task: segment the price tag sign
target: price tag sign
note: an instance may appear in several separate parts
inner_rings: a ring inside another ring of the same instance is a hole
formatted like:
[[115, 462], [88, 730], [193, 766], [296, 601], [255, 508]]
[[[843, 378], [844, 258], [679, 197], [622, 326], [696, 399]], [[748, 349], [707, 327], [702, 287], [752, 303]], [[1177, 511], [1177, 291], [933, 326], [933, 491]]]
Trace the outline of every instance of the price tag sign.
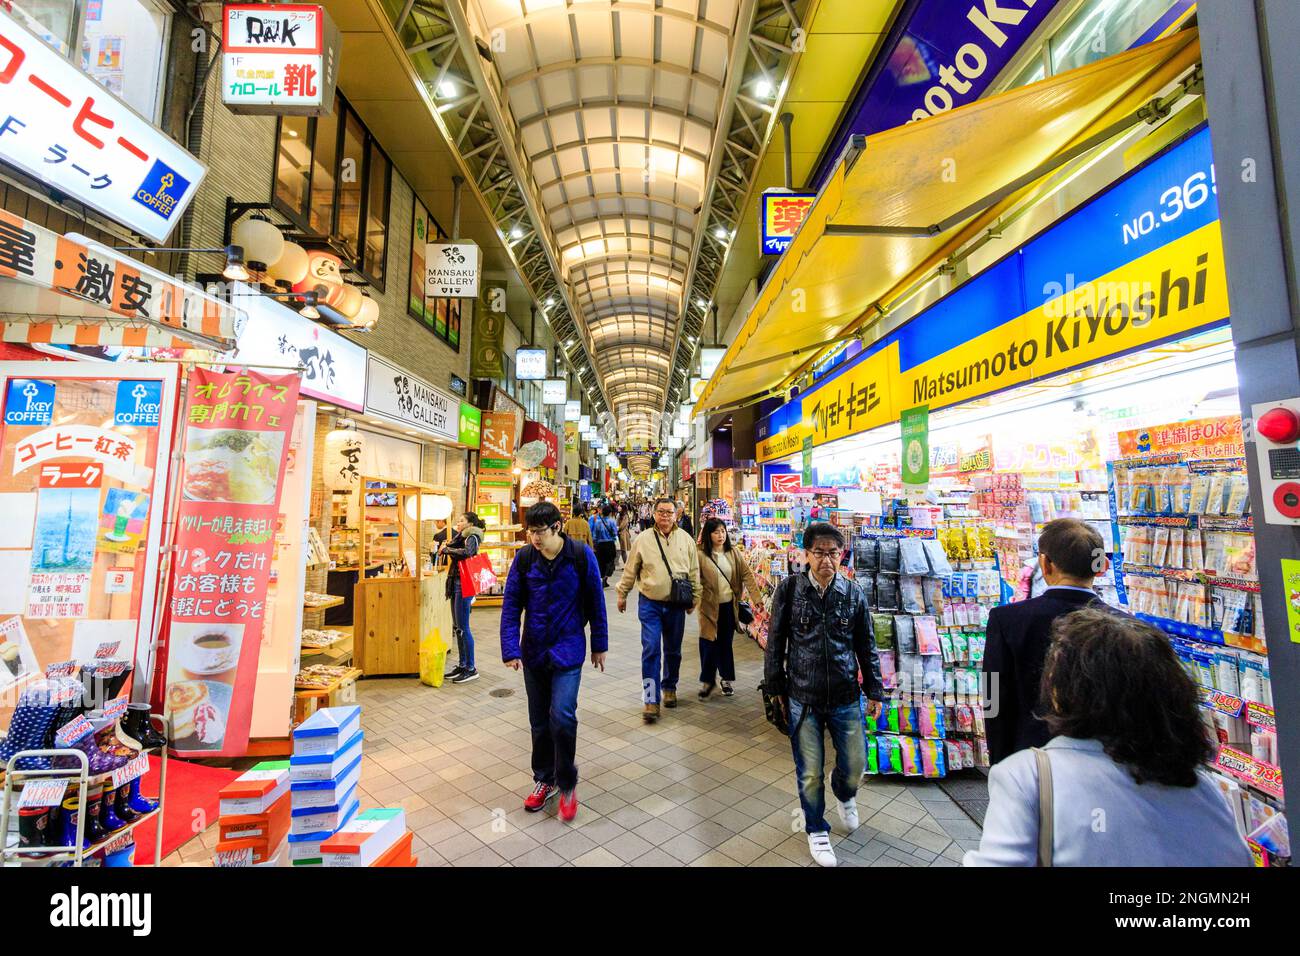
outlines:
[[127, 666], [127, 661], [115, 660], [104, 664], [96, 668], [94, 672], [96, 676], [104, 678], [114, 677], [123, 673]]
[[1258, 702], [1249, 702], [1247, 706], [1246, 719], [1248, 723], [1262, 729], [1272, 731], [1276, 731], [1276, 719], [1273, 707]]
[[19, 808], [48, 807], [58, 806], [62, 802], [66, 789], [68, 781], [64, 779], [46, 779], [27, 782], [23, 787], [18, 803]]
[[219, 867], [251, 867], [253, 851], [251, 847], [244, 847], [239, 849], [215, 851], [213, 858], [213, 865]]
[[47, 678], [70, 677], [74, 675], [78, 668], [77, 660], [68, 660], [66, 661], [53, 663], [46, 667], [45, 674]]
[[107, 703], [103, 709], [103, 717], [110, 720], [117, 720], [127, 712], [129, 700], [125, 697], [119, 697]]
[[112, 788], [116, 789], [144, 775], [148, 771], [149, 761], [147, 753], [142, 753], [124, 766], [112, 771]]
[[1211, 708], [1227, 716], [1234, 717], [1240, 716], [1245, 705], [1245, 701], [1241, 698], [1218, 690], [1207, 690], [1206, 701]]
[[67, 748], [92, 733], [93, 728], [90, 722], [82, 715], [78, 716], [58, 730], [55, 735], [56, 746], [60, 748]]
[[96, 649], [94, 655], [95, 659], [104, 659], [113, 657], [117, 652], [120, 646], [120, 641], [116, 642], [107, 642], [99, 644]]

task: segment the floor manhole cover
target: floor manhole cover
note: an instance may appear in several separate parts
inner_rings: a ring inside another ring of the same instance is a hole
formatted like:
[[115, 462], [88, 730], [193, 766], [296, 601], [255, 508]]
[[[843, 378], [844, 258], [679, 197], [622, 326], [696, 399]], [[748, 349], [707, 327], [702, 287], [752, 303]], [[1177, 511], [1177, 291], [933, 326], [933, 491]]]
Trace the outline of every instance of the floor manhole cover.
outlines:
[[513, 696], [515, 692], [514, 689], [508, 688], [498, 688], [490, 691], [488, 695], [498, 698], [503, 698]]

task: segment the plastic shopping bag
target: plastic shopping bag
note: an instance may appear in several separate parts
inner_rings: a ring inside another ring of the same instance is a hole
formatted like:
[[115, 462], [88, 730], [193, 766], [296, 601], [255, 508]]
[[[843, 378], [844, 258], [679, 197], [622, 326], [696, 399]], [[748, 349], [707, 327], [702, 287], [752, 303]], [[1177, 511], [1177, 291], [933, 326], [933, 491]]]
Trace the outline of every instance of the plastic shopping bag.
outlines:
[[446, 662], [449, 646], [442, 636], [441, 628], [434, 626], [429, 632], [421, 637], [418, 649], [419, 675], [422, 684], [439, 688], [443, 682]]

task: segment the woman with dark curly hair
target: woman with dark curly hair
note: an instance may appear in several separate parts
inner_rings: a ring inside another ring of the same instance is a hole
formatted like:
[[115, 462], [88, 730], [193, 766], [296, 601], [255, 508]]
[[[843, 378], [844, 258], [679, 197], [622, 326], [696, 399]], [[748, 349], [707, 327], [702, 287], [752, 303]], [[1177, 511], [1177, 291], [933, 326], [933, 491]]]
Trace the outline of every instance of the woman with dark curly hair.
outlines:
[[1179, 663], [1166, 636], [1136, 619], [1088, 608], [1057, 619], [1042, 676], [1039, 709], [1053, 736], [1045, 747], [1022, 750], [994, 766], [989, 777], [990, 800], [979, 850], [966, 853], [965, 866], [1250, 866], [1253, 860], [1224, 795], [1203, 767], [1213, 754], [1196, 688]]

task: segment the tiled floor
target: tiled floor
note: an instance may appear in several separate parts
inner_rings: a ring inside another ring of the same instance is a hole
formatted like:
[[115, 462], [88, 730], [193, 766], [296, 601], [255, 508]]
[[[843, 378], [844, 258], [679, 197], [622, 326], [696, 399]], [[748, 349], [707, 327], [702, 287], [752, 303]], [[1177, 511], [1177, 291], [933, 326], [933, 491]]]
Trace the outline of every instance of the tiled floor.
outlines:
[[[585, 671], [579, 702], [579, 814], [571, 825], [557, 820], [554, 800], [542, 814], [525, 813], [520, 802], [531, 785], [529, 732], [521, 676], [499, 663], [498, 610], [481, 608], [472, 615], [481, 680], [429, 689], [413, 679], [363, 681], [357, 686], [365, 733], [361, 806], [404, 806], [421, 866], [673, 866], [812, 866], [801, 828], [788, 740], [765, 723], [756, 687], [761, 677], [762, 653], [748, 637], [736, 636], [737, 696], [698, 700], [698, 626], [688, 617], [678, 707], [650, 726], [640, 720], [639, 628], [634, 597], [625, 615], [617, 614], [612, 590], [606, 591], [612, 618], [607, 672]], [[978, 841], [979, 829], [938, 787], [922, 782], [868, 778], [858, 796], [862, 827], [846, 836], [833, 809], [828, 815], [841, 865], [952, 866]], [[199, 863], [210, 857], [216, 829], [211, 828], [164, 863]]]

